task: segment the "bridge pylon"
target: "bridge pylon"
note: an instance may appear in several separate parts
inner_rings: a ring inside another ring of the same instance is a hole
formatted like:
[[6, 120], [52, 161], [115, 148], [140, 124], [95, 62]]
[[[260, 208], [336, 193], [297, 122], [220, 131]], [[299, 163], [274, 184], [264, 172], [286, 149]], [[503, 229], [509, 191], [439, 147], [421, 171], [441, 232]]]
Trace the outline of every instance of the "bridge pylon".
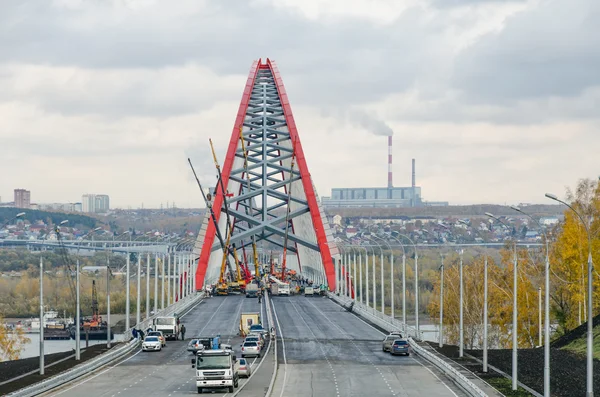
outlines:
[[[252, 243], [267, 242], [297, 255], [300, 271], [307, 270], [323, 275], [331, 290], [335, 288], [335, 272], [332, 258], [339, 255], [312, 181], [285, 87], [275, 62], [267, 58], [264, 64], [260, 58], [252, 64], [242, 97], [221, 171], [221, 178], [224, 190], [218, 185], [211, 189], [211, 199], [215, 217], [222, 236], [227, 234], [227, 213], [233, 226], [230, 242], [240, 253], [241, 249], [252, 249]], [[199, 256], [196, 277], [197, 286], [201, 287], [205, 281], [214, 282], [218, 276], [224, 254], [216, 235], [214, 222], [208, 210], [196, 242], [195, 253]]]

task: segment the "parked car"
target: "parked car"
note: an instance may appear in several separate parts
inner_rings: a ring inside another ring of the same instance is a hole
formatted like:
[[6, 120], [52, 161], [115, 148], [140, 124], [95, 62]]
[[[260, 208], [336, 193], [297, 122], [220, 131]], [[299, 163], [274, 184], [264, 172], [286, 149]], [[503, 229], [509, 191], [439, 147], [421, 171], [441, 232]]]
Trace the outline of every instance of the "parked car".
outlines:
[[160, 351], [162, 348], [162, 344], [158, 337], [156, 336], [147, 336], [144, 340], [142, 344], [142, 351]]
[[239, 376], [243, 376], [247, 378], [250, 377], [252, 372], [250, 363], [244, 358], [240, 358], [239, 361], [239, 365], [238, 372]]
[[262, 324], [252, 324], [249, 329], [249, 333], [259, 333], [266, 337], [268, 335], [268, 331], [267, 330], [263, 328]]
[[198, 339], [193, 339], [188, 343], [187, 350], [188, 351], [194, 353], [196, 353], [200, 351], [203, 351], [205, 348], [204, 344]]
[[247, 356], [255, 356], [260, 357], [261, 355], [261, 348], [259, 343], [257, 342], [254, 341], [250, 342], [244, 342], [242, 345], [241, 350], [241, 354], [242, 358], [246, 357]]
[[395, 339], [391, 347], [390, 353], [393, 355], [402, 354], [409, 356], [410, 355], [409, 348], [409, 344], [407, 340], [403, 339]]
[[261, 337], [257, 335], [249, 334], [251, 335], [246, 336], [244, 342], [258, 342], [261, 348], [264, 346], [264, 343]]
[[396, 335], [391, 334], [386, 336], [382, 343], [382, 351], [385, 352], [390, 352], [392, 347], [393, 342], [398, 339], [398, 336]]
[[162, 331], [151, 331], [147, 333], [147, 336], [156, 336], [161, 342], [162, 347], [165, 347], [166, 345], [166, 339], [163, 334]]

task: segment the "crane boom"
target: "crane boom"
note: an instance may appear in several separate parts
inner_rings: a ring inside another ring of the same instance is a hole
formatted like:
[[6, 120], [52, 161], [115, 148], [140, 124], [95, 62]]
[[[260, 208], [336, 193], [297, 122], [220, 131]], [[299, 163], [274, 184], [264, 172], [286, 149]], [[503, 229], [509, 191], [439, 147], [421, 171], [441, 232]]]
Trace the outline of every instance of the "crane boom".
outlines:
[[285, 232], [283, 248], [282, 269], [281, 279], [285, 282], [286, 272], [287, 246], [288, 242], [289, 228], [289, 221], [290, 207], [292, 187], [292, 182], [294, 166], [295, 154], [295, 149], [293, 144], [292, 149], [292, 154], [290, 171], [289, 178], [290, 182], [289, 183], [288, 190], [287, 205], [285, 223]]
[[[247, 181], [247, 188], [250, 192], [250, 177], [248, 171], [248, 155], [245, 146], [244, 138], [243, 137], [242, 126], [240, 126], [240, 137], [242, 149], [244, 156], [244, 169]], [[255, 277], [258, 281], [259, 277], [259, 269], [258, 256], [255, 235], [251, 236], [253, 249], [253, 253], [255, 268]], [[252, 197], [247, 200], [249, 201], [248, 205], [251, 217], [253, 217]]]
[[[233, 232], [234, 226], [230, 220], [230, 218], [227, 201], [227, 196], [222, 178], [221, 170], [215, 153], [213, 144], [211, 139], [209, 137], [209, 142], [211, 149], [215, 166], [217, 170], [218, 176], [217, 186], [216, 189], [220, 185], [222, 196], [223, 194], [223, 204], [225, 212], [226, 217], [227, 227], [230, 237]], [[232, 267], [231, 262], [227, 261], [231, 274], [233, 275], [234, 270]], [[227, 249], [229, 252], [229, 243], [227, 243]], [[228, 239], [229, 242], [229, 236]]]

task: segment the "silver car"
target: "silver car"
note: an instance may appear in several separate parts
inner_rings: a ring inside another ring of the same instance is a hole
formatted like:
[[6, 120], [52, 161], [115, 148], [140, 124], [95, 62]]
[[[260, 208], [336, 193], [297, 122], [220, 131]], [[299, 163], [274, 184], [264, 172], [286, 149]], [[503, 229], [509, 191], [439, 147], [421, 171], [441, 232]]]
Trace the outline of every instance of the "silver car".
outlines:
[[247, 356], [255, 356], [260, 357], [261, 355], [261, 348], [259, 342], [253, 341], [243, 342], [241, 349], [242, 353], [241, 354], [242, 358], [246, 357]]
[[193, 339], [188, 343], [187, 350], [187, 351], [191, 352], [195, 354], [204, 350], [205, 348], [204, 344], [198, 339]]
[[244, 342], [258, 342], [261, 348], [264, 347], [264, 339], [257, 335], [249, 334], [251, 335], [246, 336]]
[[385, 352], [389, 352], [391, 351], [393, 342], [398, 339], [398, 335], [394, 334], [391, 334], [386, 336], [382, 343], [382, 351]]
[[244, 358], [240, 358], [239, 361], [239, 365], [238, 372], [239, 376], [243, 376], [247, 378], [250, 377], [252, 372], [250, 363]]

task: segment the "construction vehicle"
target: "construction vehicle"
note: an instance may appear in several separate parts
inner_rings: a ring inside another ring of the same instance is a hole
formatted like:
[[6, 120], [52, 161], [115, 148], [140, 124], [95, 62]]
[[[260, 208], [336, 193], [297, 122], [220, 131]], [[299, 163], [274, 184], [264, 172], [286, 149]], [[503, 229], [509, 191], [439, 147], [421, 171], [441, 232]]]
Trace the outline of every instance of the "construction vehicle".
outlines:
[[158, 317], [153, 320], [153, 331], [161, 331], [166, 339], [171, 340], [177, 340], [180, 328], [179, 329], [178, 318], [174, 316], [167, 316], [163, 317]]
[[227, 388], [230, 394], [234, 392], [234, 388], [238, 388], [239, 377], [238, 373], [239, 363], [233, 351], [229, 350], [206, 350], [198, 352], [196, 357], [191, 360], [192, 366], [195, 370], [197, 391], [200, 395], [206, 389], [216, 389]]
[[[76, 326], [80, 326], [80, 334], [85, 336], [85, 340], [99, 340], [106, 339], [108, 335], [108, 325], [99, 314], [97, 292], [95, 280], [92, 280], [92, 302], [91, 307], [93, 316], [83, 319], [82, 324], [76, 325], [71, 328], [70, 332], [73, 339], [75, 339], [75, 327]], [[110, 333], [110, 339], [115, 338], [112, 330]]]
[[258, 297], [258, 293], [259, 289], [258, 285], [255, 283], [250, 283], [246, 285], [246, 297], [249, 298], [254, 298]]

